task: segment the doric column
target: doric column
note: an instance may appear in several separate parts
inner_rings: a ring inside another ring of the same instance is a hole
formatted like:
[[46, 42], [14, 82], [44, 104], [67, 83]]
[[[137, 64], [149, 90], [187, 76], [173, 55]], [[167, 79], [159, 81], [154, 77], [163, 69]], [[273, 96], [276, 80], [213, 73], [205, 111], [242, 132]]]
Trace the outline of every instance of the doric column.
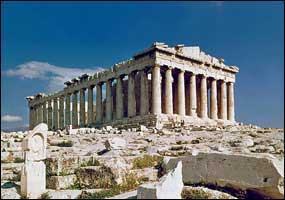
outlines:
[[53, 111], [52, 106], [52, 100], [50, 100], [52, 99], [48, 100], [48, 129], [51, 130], [53, 126], [53, 122], [52, 115], [53, 112], [51, 111]]
[[43, 123], [46, 123], [47, 125], [47, 113], [46, 102], [44, 102], [43, 105]]
[[80, 120], [79, 118], [80, 123], [80, 127], [84, 127], [86, 123], [85, 107], [85, 88], [81, 88], [80, 91]]
[[64, 96], [60, 96], [59, 101], [59, 128], [62, 129], [64, 128]]
[[77, 97], [78, 99], [77, 95], [78, 91], [76, 91], [73, 93], [73, 97], [72, 110], [72, 122], [73, 128], [77, 128], [78, 126], [78, 101]]
[[107, 80], [106, 83], [106, 121], [111, 121], [112, 119], [112, 80], [110, 79], [111, 80]]
[[152, 114], [161, 114], [161, 86], [160, 75], [161, 77], [160, 70], [160, 66], [158, 65], [154, 65], [152, 69]]
[[228, 115], [228, 120], [232, 121], [236, 121], [235, 120], [234, 114], [235, 116], [234, 109], [234, 83], [230, 82], [228, 84], [227, 90], [228, 88], [227, 92], [228, 96], [227, 101], [228, 99], [227, 104], [228, 108], [227, 106]]
[[67, 126], [71, 125], [71, 117], [70, 112], [71, 114], [70, 105], [70, 96], [72, 96], [68, 93], [67, 95], [66, 93], [65, 100], [65, 125]]
[[58, 128], [58, 101], [57, 97], [53, 99], [53, 126], [56, 131]]
[[128, 74], [128, 117], [132, 117], [136, 115], [136, 106], [135, 89], [135, 74], [134, 72], [130, 72], [132, 73]]
[[226, 120], [227, 118], [227, 104], [226, 89], [226, 82], [223, 80], [222, 79], [221, 86], [221, 93], [220, 102], [221, 100], [220, 105], [220, 109], [221, 119]]
[[102, 113], [103, 115], [102, 110], [102, 83], [98, 83], [96, 86], [96, 121], [97, 123], [101, 123], [102, 121]]
[[141, 70], [140, 73], [140, 105], [140, 114], [141, 116], [146, 115], [149, 113], [149, 98], [148, 81], [147, 72], [145, 70]]
[[93, 100], [93, 91], [94, 85], [91, 85], [88, 89], [88, 124], [89, 126], [93, 124], [94, 122], [94, 115]]
[[201, 96], [200, 101], [200, 110], [201, 108], [200, 112], [201, 116], [199, 117], [203, 118], [207, 118], [207, 80], [205, 76], [203, 74], [201, 78], [200, 93]]
[[213, 119], [217, 119], [217, 81], [214, 79], [213, 78], [211, 82], [211, 86], [210, 95], [211, 93], [210, 100], [210, 118]]
[[196, 94], [196, 75], [192, 73], [191, 72], [190, 79], [190, 88], [189, 86], [190, 92], [190, 107], [189, 105], [190, 111], [190, 116], [197, 116], [197, 105], [196, 101], [197, 103]]
[[185, 87], [184, 83], [185, 85], [184, 78], [184, 70], [181, 70], [178, 75], [178, 114], [184, 116], [185, 116]]
[[34, 115], [33, 111], [34, 113], [33, 109], [34, 111], [33, 107], [29, 107], [29, 130], [32, 130], [34, 126], [33, 122], [34, 124], [33, 119], [33, 113]]
[[165, 73], [165, 113], [168, 114], [173, 114], [173, 103], [172, 86], [173, 79], [172, 74], [172, 68], [170, 67], [169, 66]]
[[43, 105], [41, 104], [39, 104], [38, 109], [38, 124], [43, 122]]
[[116, 89], [116, 119], [122, 119], [123, 117], [123, 99], [122, 82], [122, 78], [124, 77], [120, 76], [115, 80], [117, 80]]

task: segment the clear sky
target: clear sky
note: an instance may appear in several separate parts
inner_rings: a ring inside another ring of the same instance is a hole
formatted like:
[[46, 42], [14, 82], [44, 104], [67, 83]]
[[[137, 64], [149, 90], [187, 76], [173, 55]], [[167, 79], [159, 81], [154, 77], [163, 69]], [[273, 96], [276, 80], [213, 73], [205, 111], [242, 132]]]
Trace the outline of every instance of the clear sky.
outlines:
[[235, 102], [236, 120], [265, 127], [284, 127], [284, 10], [284, 2], [278, 2], [136, 2], [107, 2], [103, 3], [93, 2], [1, 2], [1, 128], [22, 126], [28, 124], [28, 109], [25, 97], [40, 92], [56, 91], [63, 88], [63, 81], [78, 75], [83, 72], [91, 72], [111, 66], [116, 63], [130, 58], [136, 53], [148, 47], [155, 41], [164, 42], [171, 46], [178, 44], [185, 44], [185, 46], [200, 46], [202, 50], [208, 54], [224, 59], [226, 64], [239, 66], [240, 70], [236, 77], [235, 92]]

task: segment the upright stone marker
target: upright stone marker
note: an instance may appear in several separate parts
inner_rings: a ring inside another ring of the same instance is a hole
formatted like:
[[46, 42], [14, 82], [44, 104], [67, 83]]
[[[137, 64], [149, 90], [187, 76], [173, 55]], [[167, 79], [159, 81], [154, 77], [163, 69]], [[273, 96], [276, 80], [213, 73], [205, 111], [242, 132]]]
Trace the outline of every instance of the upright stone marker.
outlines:
[[21, 171], [21, 195], [30, 198], [38, 198], [45, 192], [46, 188], [46, 167], [43, 160], [46, 159], [47, 136], [48, 126], [43, 123], [38, 125], [23, 139], [22, 146], [23, 152], [24, 150], [25, 163]]

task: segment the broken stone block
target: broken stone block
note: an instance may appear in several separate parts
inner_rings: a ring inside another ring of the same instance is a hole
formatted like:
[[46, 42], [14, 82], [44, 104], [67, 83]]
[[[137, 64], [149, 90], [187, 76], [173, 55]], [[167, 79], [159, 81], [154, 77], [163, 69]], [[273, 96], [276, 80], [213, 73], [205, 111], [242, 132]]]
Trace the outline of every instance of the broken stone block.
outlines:
[[106, 130], [109, 131], [111, 131], [113, 129], [112, 126], [106, 126]]
[[58, 190], [61, 189], [65, 189], [72, 185], [76, 182], [76, 175], [72, 174], [73, 175], [57, 176], [48, 176], [47, 179], [47, 188], [52, 189]]
[[157, 199], [156, 188], [156, 184], [154, 183], [146, 183], [148, 184], [144, 184], [138, 187], [137, 195], [137, 199]]
[[148, 128], [146, 126], [142, 125], [140, 125], [140, 131], [147, 132], [148, 130]]
[[181, 199], [181, 194], [183, 189], [182, 174], [182, 162], [178, 162], [176, 168], [168, 173], [162, 177], [158, 183], [152, 183], [146, 184], [139, 186], [137, 196], [138, 199]]
[[114, 149], [116, 150], [123, 149], [126, 147], [127, 143], [125, 139], [117, 137], [114, 137], [114, 138], [106, 140], [105, 143], [105, 148], [109, 150]]
[[80, 167], [80, 168], [76, 170], [76, 176], [79, 183], [87, 188], [108, 188], [115, 184], [115, 176], [112, 172], [111, 169], [103, 166], [89, 166], [87, 167]]
[[200, 153], [197, 155], [188, 155], [177, 158], [170, 158], [164, 166], [164, 172], [174, 168], [177, 162], [182, 161], [183, 165], [183, 182], [186, 184], [200, 183], [211, 184], [216, 184], [222, 187], [229, 186], [239, 190], [252, 190], [266, 197], [275, 198], [284, 198], [284, 191], [283, 187], [284, 183], [284, 175], [283, 171], [284, 167], [284, 160], [281, 162], [274, 157], [268, 154], [252, 154], [248, 155], [236, 154], [210, 153]]
[[60, 157], [51, 157], [46, 159], [46, 163], [47, 171], [48, 175], [57, 176], [62, 175], [66, 175], [73, 174], [75, 170], [75, 169], [79, 167], [79, 161], [78, 156], [66, 156], [62, 157], [62, 156]]

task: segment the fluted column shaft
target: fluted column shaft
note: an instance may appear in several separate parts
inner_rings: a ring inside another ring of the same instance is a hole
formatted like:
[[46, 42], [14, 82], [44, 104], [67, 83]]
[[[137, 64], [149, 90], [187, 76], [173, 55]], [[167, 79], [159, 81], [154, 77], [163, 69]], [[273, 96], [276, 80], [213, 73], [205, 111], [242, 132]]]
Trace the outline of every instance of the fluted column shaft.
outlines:
[[178, 77], [178, 114], [184, 116], [185, 116], [185, 87], [184, 83], [185, 85], [184, 78], [184, 72], [183, 70], [179, 72]]
[[53, 100], [53, 126], [56, 131], [58, 128], [58, 100], [59, 99], [55, 98]]
[[205, 76], [204, 75], [201, 77], [200, 94], [201, 95], [200, 102], [201, 103], [200, 108], [201, 108], [200, 111], [201, 118], [207, 118], [207, 80]]
[[148, 81], [147, 72], [145, 70], [141, 70], [143, 71], [140, 71], [140, 103], [140, 115], [143, 116], [148, 114], [149, 112], [149, 98]]
[[29, 130], [32, 130], [33, 128], [33, 113], [34, 115], [33, 110], [34, 110], [33, 107], [29, 107]]
[[88, 89], [88, 125], [92, 125], [94, 122], [94, 115], [93, 100], [93, 90], [94, 86], [92, 84]]
[[85, 88], [81, 88], [83, 89], [80, 89], [80, 120], [79, 118], [80, 123], [80, 127], [84, 127], [86, 123], [86, 119], [85, 108]]
[[52, 101], [50, 100], [48, 100], [48, 129], [51, 130], [53, 126], [53, 122], [52, 115], [53, 112], [51, 111], [53, 111], [52, 106]]
[[172, 68], [170, 67], [166, 70], [165, 75], [165, 109], [164, 109], [166, 114], [173, 114], [173, 98], [172, 85], [173, 81], [172, 72]]
[[196, 75], [192, 73], [191, 72], [190, 79], [190, 88], [189, 86], [190, 92], [190, 107], [189, 105], [190, 111], [190, 116], [197, 116], [197, 104], [196, 87]]
[[130, 73], [128, 76], [128, 117], [132, 117], [136, 115], [136, 106], [135, 89], [135, 73]]
[[217, 119], [217, 109], [218, 111], [217, 104], [217, 82], [214, 78], [211, 82], [211, 86], [210, 95], [211, 93], [210, 100], [210, 118], [213, 119]]
[[70, 108], [70, 94], [67, 94], [65, 98], [65, 125], [67, 126], [71, 125], [71, 118], [70, 111], [71, 113]]
[[102, 121], [102, 113], [103, 115], [102, 110], [102, 83], [98, 83], [96, 86], [96, 121], [97, 123], [101, 123]]
[[161, 77], [160, 71], [160, 67], [159, 65], [155, 65], [152, 69], [152, 114], [161, 114], [161, 86], [160, 75]]
[[78, 101], [77, 97], [78, 99], [77, 95], [78, 91], [76, 91], [73, 93], [73, 97], [72, 110], [72, 122], [73, 128], [77, 128], [78, 126]]
[[108, 80], [107, 82], [106, 80], [106, 119], [107, 121], [111, 121], [112, 119], [112, 80]]
[[117, 79], [116, 90], [116, 119], [122, 119], [123, 117], [123, 99], [122, 82], [122, 77], [118, 77]]
[[61, 96], [59, 99], [59, 127], [60, 129], [64, 128], [64, 96]]
[[46, 123], [47, 125], [47, 113], [46, 102], [44, 102], [43, 105], [43, 123]]
[[38, 113], [38, 117], [39, 121], [38, 119], [38, 124], [43, 122], [43, 105], [41, 104], [39, 104], [38, 110], [39, 108]]
[[228, 96], [227, 101], [228, 99], [227, 103], [228, 107], [227, 112], [228, 110], [228, 120], [233, 121], [235, 121], [234, 112], [234, 84], [231, 82], [229, 82], [228, 85], [228, 93], [227, 91]]
[[227, 103], [226, 88], [226, 82], [223, 80], [222, 79], [221, 86], [221, 90], [220, 107], [221, 119], [226, 120], [227, 118]]

